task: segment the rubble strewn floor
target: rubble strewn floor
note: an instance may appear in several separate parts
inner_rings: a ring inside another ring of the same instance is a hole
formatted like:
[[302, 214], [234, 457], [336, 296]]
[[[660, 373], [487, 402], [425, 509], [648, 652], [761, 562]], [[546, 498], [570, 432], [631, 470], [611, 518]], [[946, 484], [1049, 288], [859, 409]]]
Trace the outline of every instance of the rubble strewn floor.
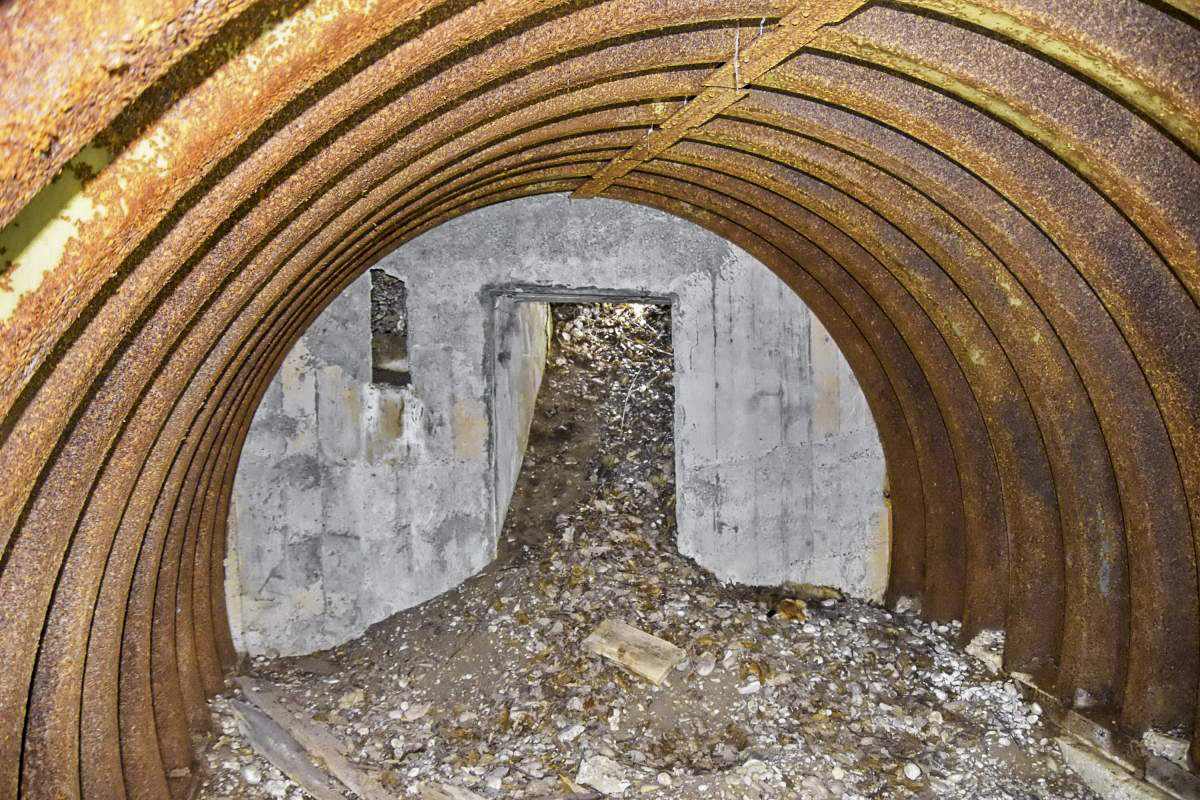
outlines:
[[[1037, 705], [1024, 701], [1015, 686], [954, 646], [956, 625], [931, 625], [853, 598], [791, 602], [789, 593], [725, 586], [674, 550], [669, 313], [665, 308], [618, 306], [556, 306], [555, 342], [527, 455], [495, 565], [448, 594], [394, 616], [343, 647], [301, 658], [254, 659], [251, 675], [274, 688], [293, 715], [329, 726], [358, 765], [375, 772], [397, 797], [420, 796], [424, 784], [458, 787], [489, 799], [570, 797], [576, 779], [625, 798], [1084, 798], [1093, 796], [1063, 765]], [[220, 725], [200, 795], [204, 798], [307, 797], [253, 752], [237, 730], [228, 697], [212, 701]], [[620, 619], [686, 649], [685, 659], [658, 688], [585, 650], [584, 638], [605, 618]], [[468, 794], [439, 794], [425, 787], [428, 797], [472, 797]]]

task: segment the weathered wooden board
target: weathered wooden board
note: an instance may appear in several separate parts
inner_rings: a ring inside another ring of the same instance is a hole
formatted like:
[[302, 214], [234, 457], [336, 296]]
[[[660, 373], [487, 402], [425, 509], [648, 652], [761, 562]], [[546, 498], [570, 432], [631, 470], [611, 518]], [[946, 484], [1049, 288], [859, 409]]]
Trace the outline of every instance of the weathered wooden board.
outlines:
[[324, 765], [339, 781], [364, 800], [395, 800], [397, 796], [388, 791], [376, 777], [350, 762], [345, 755], [349, 748], [325, 727], [317, 723], [303, 720], [290, 713], [277, 699], [271, 690], [257, 685], [246, 677], [239, 677], [237, 681], [247, 699], [287, 731], [299, 744]]
[[684, 658], [684, 651], [667, 641], [618, 620], [606, 619], [584, 640], [584, 645], [595, 653], [618, 663], [654, 684], [659, 685], [675, 665]]
[[243, 734], [257, 752], [311, 795], [318, 800], [344, 800], [344, 786], [310, 762], [304, 749], [283, 727], [257, 708], [246, 703], [234, 700], [232, 704]]

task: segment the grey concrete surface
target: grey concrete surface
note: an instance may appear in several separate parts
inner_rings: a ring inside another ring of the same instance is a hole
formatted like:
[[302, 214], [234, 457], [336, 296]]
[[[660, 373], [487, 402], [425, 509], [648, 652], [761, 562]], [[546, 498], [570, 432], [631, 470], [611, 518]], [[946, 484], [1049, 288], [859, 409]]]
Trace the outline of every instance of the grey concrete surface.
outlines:
[[[512, 320], [511, 296], [539, 299], [538, 293], [592, 297], [655, 298], [671, 302], [676, 374], [676, 460], [679, 548], [724, 579], [761, 585], [793, 580], [837, 585], [854, 595], [877, 599], [885, 585], [889, 542], [882, 452], [861, 391], [829, 336], [790, 289], [751, 256], [705, 230], [660, 212], [609, 200], [574, 201], [548, 195], [489, 207], [447, 223], [387, 255], [377, 266], [407, 283], [410, 386], [399, 388], [371, 384], [368, 275], [336, 299], [290, 352], [258, 410], [239, 465], [230, 515], [227, 591], [237, 645], [247, 652], [299, 653], [333, 645], [361, 633], [368, 625], [453, 587], [488, 564], [523, 449], [522, 427], [536, 379], [536, 319]], [[498, 354], [508, 351], [508, 365], [497, 369]]]
[[496, 295], [493, 307], [492, 400], [491, 426], [495, 484], [493, 495], [495, 526], [496, 531], [502, 530], [505, 516], [517, 479], [525, 452], [538, 394], [545, 368], [551, 321], [549, 305], [543, 302], [518, 302], [509, 294]]

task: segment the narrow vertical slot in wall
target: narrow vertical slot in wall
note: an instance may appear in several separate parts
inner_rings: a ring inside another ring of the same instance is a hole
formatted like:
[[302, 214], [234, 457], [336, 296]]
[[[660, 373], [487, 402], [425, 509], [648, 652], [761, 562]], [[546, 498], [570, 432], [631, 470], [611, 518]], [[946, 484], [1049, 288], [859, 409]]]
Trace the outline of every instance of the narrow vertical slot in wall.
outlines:
[[403, 280], [390, 275], [382, 269], [372, 269], [370, 298], [371, 306], [371, 337], [372, 379], [374, 383], [398, 386], [405, 386], [411, 384], [411, 373], [409, 368], [407, 290]]

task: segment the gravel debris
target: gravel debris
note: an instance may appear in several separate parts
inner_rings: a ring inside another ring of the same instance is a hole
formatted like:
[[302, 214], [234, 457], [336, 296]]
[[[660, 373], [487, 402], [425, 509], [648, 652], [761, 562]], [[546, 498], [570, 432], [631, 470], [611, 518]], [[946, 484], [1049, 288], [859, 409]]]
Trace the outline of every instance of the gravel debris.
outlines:
[[[255, 679], [273, 685], [292, 714], [324, 724], [346, 744], [346, 755], [400, 797], [430, 796], [504, 798], [560, 797], [589, 787], [613, 797], [685, 800], [780, 798], [1094, 798], [1062, 763], [1052, 734], [1014, 683], [956, 646], [959, 624], [933, 624], [819, 587], [754, 588], [722, 584], [675, 547], [670, 312], [664, 307], [605, 304], [554, 307], [555, 336], [527, 454], [494, 564], [453, 591], [387, 619], [344, 646], [300, 658], [255, 658], [247, 668]], [[238, 733], [227, 696], [211, 700], [218, 727], [199, 798], [308, 797], [301, 789], [256, 755]], [[682, 648], [685, 656], [657, 687], [584, 648], [584, 638], [607, 618], [617, 619]]]

